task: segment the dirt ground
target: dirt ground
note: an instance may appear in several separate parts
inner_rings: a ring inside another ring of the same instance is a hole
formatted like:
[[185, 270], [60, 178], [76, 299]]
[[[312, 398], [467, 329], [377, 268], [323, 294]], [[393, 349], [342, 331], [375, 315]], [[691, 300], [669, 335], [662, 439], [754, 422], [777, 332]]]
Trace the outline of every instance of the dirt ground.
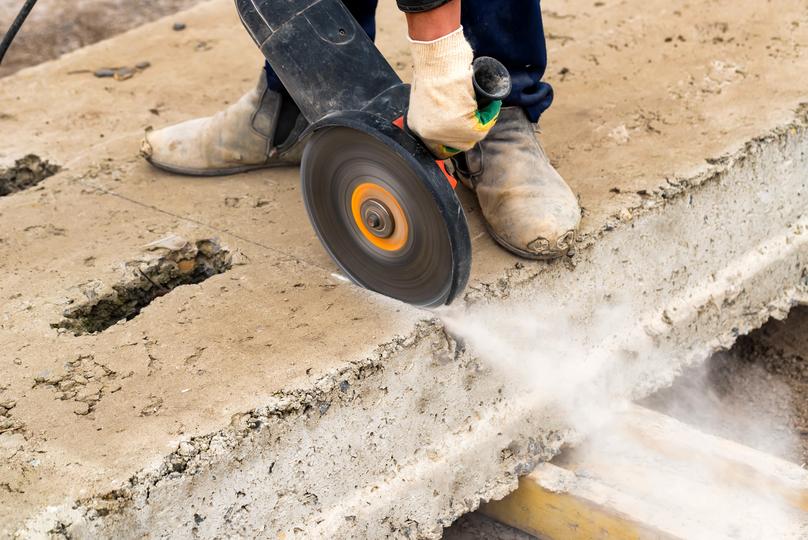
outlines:
[[444, 534], [443, 540], [533, 540], [535, 537], [518, 530], [499, 523], [476, 512], [462, 517], [446, 530]]
[[747, 336], [741, 336], [731, 350], [715, 355], [708, 363], [683, 375], [674, 386], [648, 399], [646, 405], [707, 431], [773, 454], [805, 466], [808, 461], [808, 307], [797, 307], [784, 322], [772, 320], [763, 327]]
[[[135, 3], [122, 0], [42, 0], [34, 8], [10, 49], [0, 69], [0, 77], [8, 75], [24, 67], [37, 64], [57, 57], [68, 52], [118, 34], [158, 18], [198, 4], [200, 0], [141, 0]], [[16, 15], [22, 2], [18, 0], [0, 0], [0, 32], [5, 32]]]

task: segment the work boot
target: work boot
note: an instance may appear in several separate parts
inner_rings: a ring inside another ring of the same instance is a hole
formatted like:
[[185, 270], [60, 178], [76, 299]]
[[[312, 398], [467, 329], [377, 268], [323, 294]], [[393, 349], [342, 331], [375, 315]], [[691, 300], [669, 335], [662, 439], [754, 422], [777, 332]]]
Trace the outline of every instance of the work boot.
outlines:
[[552, 259], [566, 254], [572, 246], [581, 217], [581, 212], [576, 196], [550, 163], [536, 137], [535, 128], [520, 107], [502, 108], [498, 122], [484, 140], [469, 151], [454, 158], [455, 169], [464, 184], [476, 192], [481, 210], [490, 233], [496, 241], [506, 249], [519, 256], [534, 259]]
[[194, 119], [154, 131], [147, 130], [141, 146], [141, 155], [155, 166], [170, 172], [189, 175], [208, 176], [225, 175], [272, 166], [299, 164], [303, 145], [295, 144], [307, 123], [292, 100], [286, 95], [268, 88], [266, 75], [263, 70], [257, 86], [236, 102], [212, 117]]

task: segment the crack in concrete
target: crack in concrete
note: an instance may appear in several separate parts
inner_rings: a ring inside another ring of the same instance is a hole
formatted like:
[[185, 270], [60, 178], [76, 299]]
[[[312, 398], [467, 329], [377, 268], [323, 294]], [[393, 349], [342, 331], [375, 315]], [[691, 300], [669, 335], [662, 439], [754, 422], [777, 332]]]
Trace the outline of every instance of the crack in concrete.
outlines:
[[106, 394], [118, 392], [123, 387], [115, 381], [132, 376], [131, 372], [120, 377], [118, 373], [110, 369], [105, 365], [95, 361], [92, 355], [82, 355], [77, 358], [65, 363], [65, 373], [56, 375], [41, 375], [34, 378], [33, 388], [44, 387], [49, 387], [57, 393], [57, 399], [64, 401], [74, 401], [78, 407], [72, 412], [79, 416], [87, 416], [94, 412], [98, 404]]

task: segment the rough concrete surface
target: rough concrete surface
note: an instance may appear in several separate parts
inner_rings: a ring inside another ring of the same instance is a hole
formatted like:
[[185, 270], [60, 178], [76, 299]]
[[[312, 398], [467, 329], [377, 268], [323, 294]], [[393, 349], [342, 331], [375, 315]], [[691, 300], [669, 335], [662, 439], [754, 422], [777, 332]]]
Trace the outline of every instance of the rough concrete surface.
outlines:
[[[295, 169], [278, 169], [222, 178], [190, 179], [157, 172], [136, 156], [142, 130], [217, 111], [254, 83], [261, 60], [226, 0], [212, 0], [181, 15], [189, 28], [175, 33], [164, 19], [5, 78], [0, 86], [0, 169], [31, 153], [62, 167], [61, 172], [31, 188], [0, 199], [0, 389], [0, 536], [39, 537], [51, 533], [76, 536], [256, 536], [288, 538], [439, 537], [444, 527], [485, 500], [506, 495], [536, 462], [550, 459], [573, 434], [551, 404], [523, 400], [429, 313], [383, 299], [344, 282], [304, 218]], [[556, 86], [557, 102], [542, 121], [543, 142], [587, 209], [576, 255], [553, 264], [518, 261], [497, 248], [484, 232], [472, 195], [461, 192], [473, 231], [474, 263], [471, 283], [461, 304], [509, 303], [538, 296], [586, 312], [625, 295], [625, 325], [676, 353], [648, 363], [617, 358], [603, 375], [635, 374], [620, 393], [636, 398], [669, 384], [684, 365], [691, 364], [806, 299], [808, 127], [804, 74], [808, 65], [808, 12], [801, 0], [783, 0], [776, 9], [754, 0], [691, 3], [656, 0], [593, 3], [573, 0], [546, 13], [551, 63], [548, 79]], [[181, 285], [100, 333], [78, 335], [57, 327], [67, 311], [111, 291], [155, 255], [148, 246], [178, 238], [193, 244], [215, 241], [232, 255], [232, 267], [197, 284]], [[386, 2], [380, 13], [380, 47], [406, 78], [408, 61], [401, 16]], [[95, 78], [89, 70], [149, 61], [152, 66], [125, 80]]]

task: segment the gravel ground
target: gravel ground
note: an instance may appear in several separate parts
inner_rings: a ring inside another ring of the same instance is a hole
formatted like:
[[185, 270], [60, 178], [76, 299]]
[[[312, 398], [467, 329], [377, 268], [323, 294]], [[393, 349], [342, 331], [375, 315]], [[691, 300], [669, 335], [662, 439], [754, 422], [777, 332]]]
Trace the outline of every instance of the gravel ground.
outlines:
[[[91, 44], [196, 4], [201, 0], [141, 0], [134, 2], [123, 0], [41, 0], [34, 8], [8, 52], [0, 70], [0, 77], [8, 75], [24, 67], [37, 64], [57, 57], [72, 50]], [[0, 32], [4, 33], [11, 23], [22, 4], [22, 0], [0, 0]]]
[[462, 517], [446, 530], [444, 534], [443, 540], [533, 540], [535, 537], [497, 522], [475, 512]]

